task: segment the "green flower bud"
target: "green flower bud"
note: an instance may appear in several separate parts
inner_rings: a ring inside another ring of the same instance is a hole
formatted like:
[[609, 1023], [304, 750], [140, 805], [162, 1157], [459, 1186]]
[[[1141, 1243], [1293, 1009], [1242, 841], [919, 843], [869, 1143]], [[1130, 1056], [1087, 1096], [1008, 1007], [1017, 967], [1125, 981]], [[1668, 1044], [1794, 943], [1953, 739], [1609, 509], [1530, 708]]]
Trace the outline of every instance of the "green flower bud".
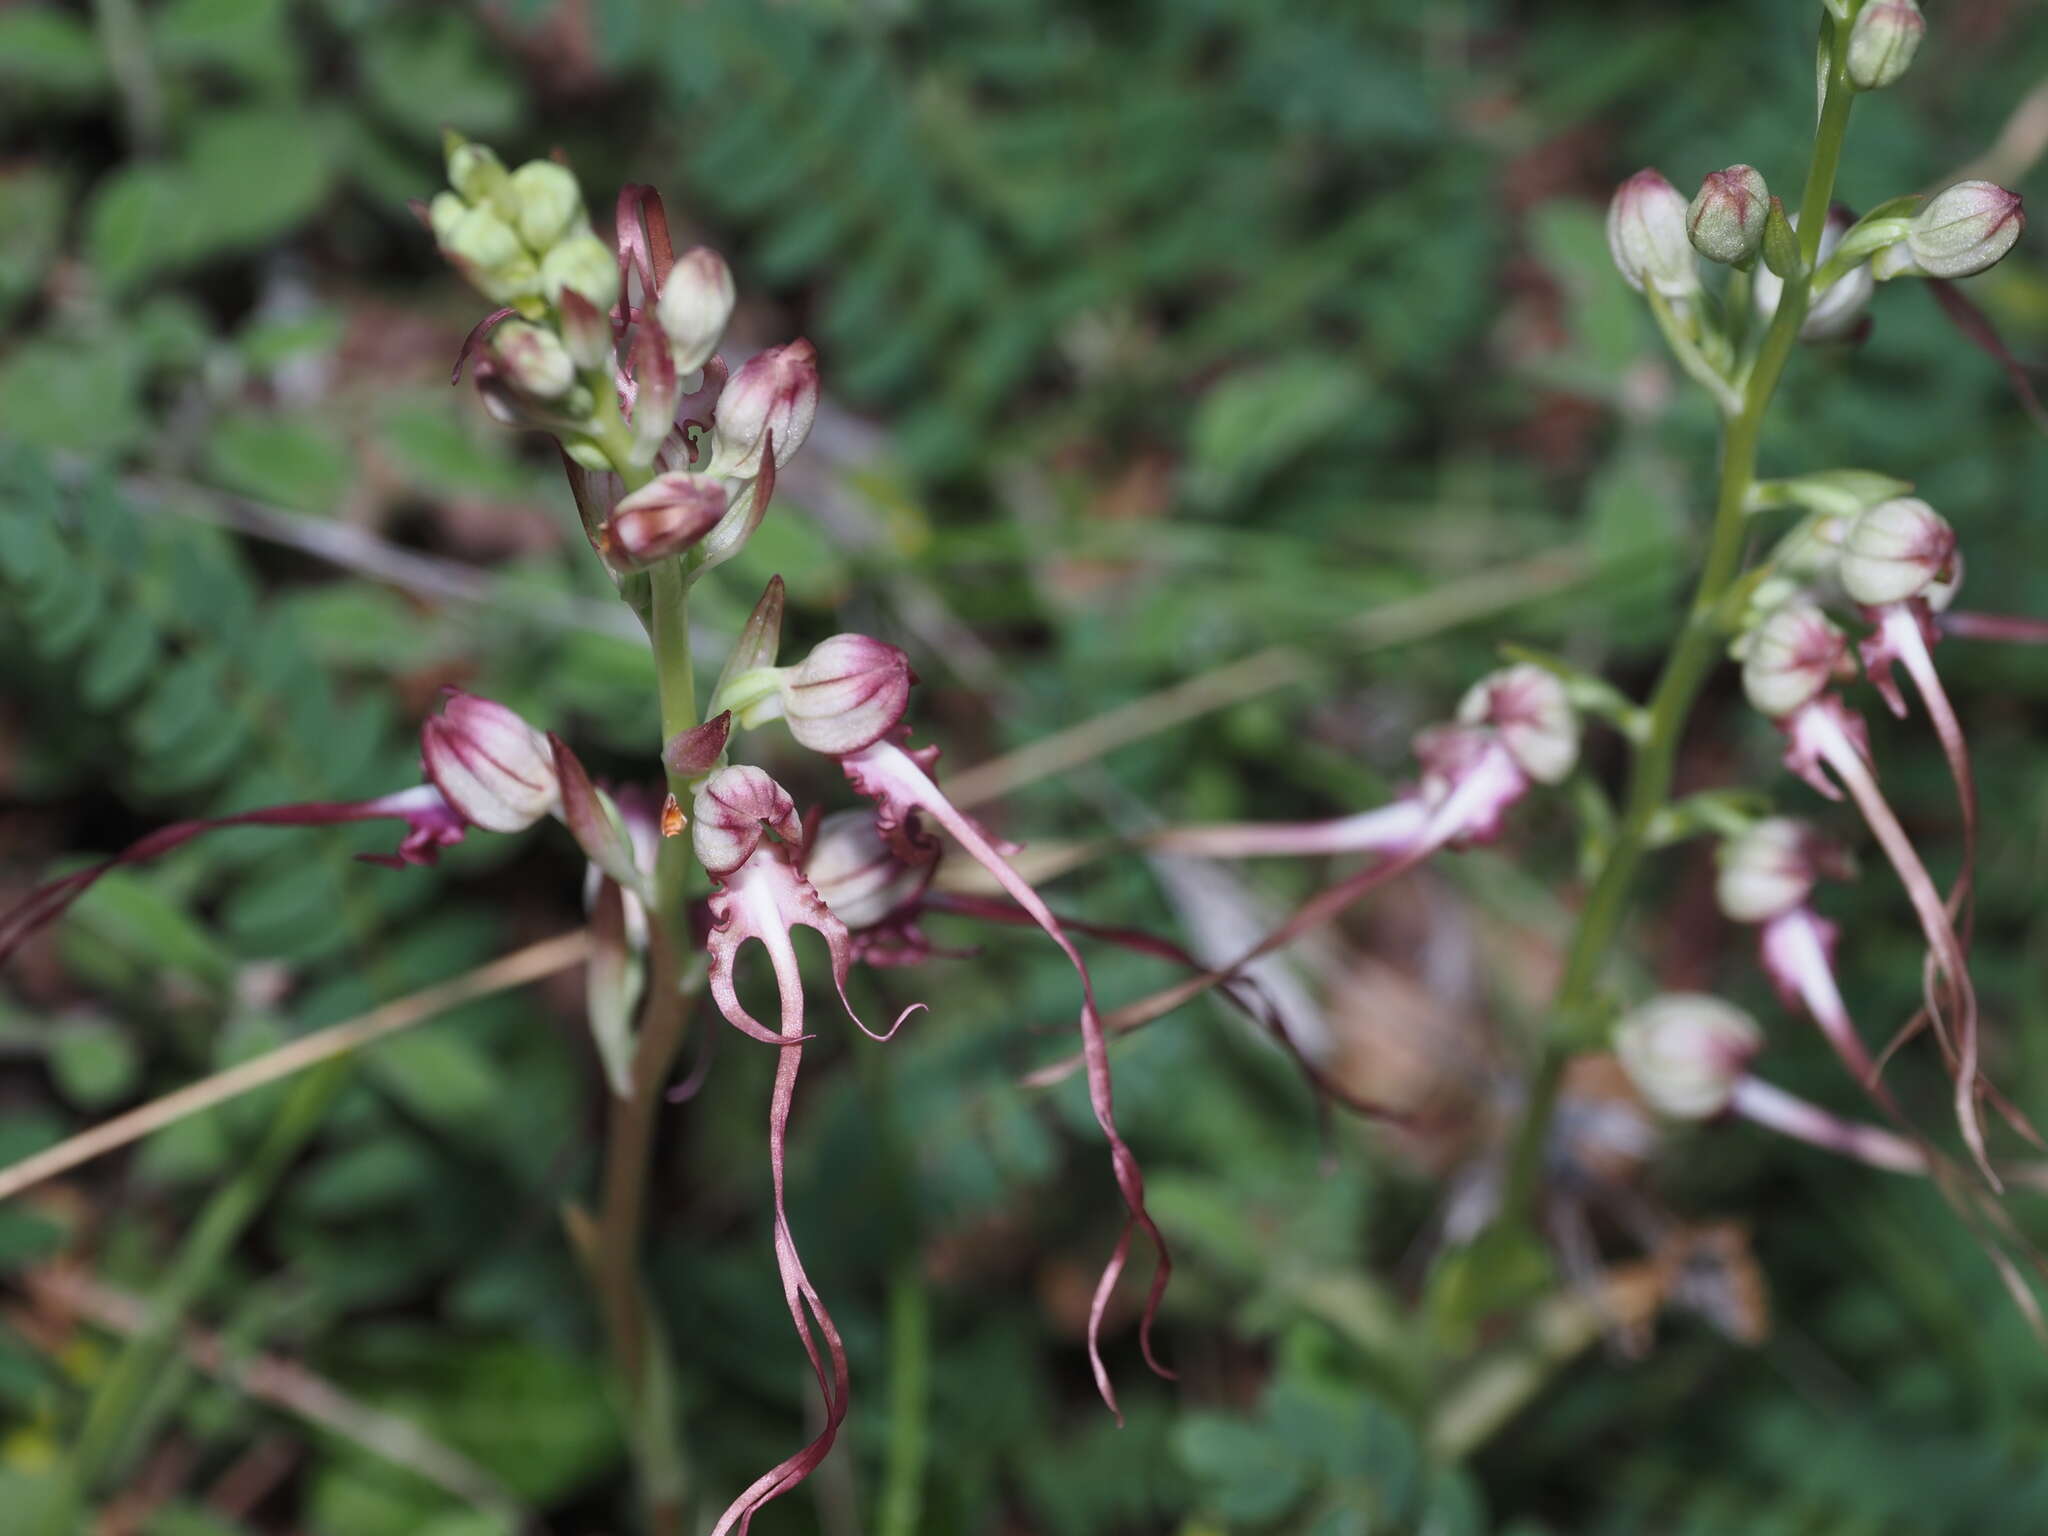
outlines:
[[1946, 279], [1966, 277], [1984, 271], [2004, 258], [2024, 231], [2025, 219], [2021, 197], [1988, 181], [1972, 180], [1956, 184], [1933, 196], [1912, 221], [1905, 242], [1917, 270], [1924, 275]]
[[501, 161], [489, 147], [463, 139], [451, 131], [445, 136], [444, 144], [449, 185], [467, 202], [473, 206], [494, 202], [503, 203], [509, 195], [509, 176]]
[[1925, 19], [1916, 0], [1870, 0], [1855, 20], [1850, 33], [1845, 64], [1849, 80], [1860, 90], [1875, 90], [1894, 84], [1908, 69], [1925, 33]]
[[536, 253], [545, 253], [563, 239], [588, 231], [580, 190], [574, 174], [564, 166], [549, 160], [532, 160], [519, 167], [510, 177], [510, 194], [516, 210], [517, 229], [524, 243]]
[[[531, 263], [515, 232], [487, 206], [473, 206], [449, 217], [446, 232], [440, 234], [440, 246], [446, 256], [482, 287], [495, 275], [509, 270], [522, 263], [530, 267]], [[430, 218], [438, 215], [438, 209], [430, 209]]]
[[539, 400], [551, 400], [566, 394], [576, 382], [576, 368], [557, 334], [523, 321], [507, 321], [492, 336], [492, 349], [518, 388]]
[[1711, 260], [1730, 265], [1749, 261], [1761, 248], [1770, 205], [1768, 189], [1763, 176], [1751, 166], [1739, 164], [1708, 174], [1687, 213], [1687, 232], [1694, 250]]
[[579, 294], [601, 312], [609, 311], [619, 296], [619, 275], [616, 255], [593, 235], [586, 233], [572, 237], [549, 250], [542, 261], [540, 271], [542, 289], [551, 303], [558, 303], [564, 290]]

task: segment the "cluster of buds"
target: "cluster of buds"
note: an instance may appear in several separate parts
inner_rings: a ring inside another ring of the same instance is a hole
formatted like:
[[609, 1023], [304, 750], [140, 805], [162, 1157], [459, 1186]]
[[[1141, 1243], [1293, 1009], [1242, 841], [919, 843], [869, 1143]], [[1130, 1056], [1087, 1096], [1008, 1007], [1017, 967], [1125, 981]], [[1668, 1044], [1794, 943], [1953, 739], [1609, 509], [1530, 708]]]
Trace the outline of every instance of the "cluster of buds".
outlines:
[[733, 557], [757, 528], [767, 508], [776, 475], [809, 436], [819, 400], [815, 351], [803, 340], [763, 350], [733, 373], [717, 353], [737, 299], [732, 273], [723, 258], [705, 246], [674, 254], [661, 201], [648, 187], [628, 186], [618, 200], [614, 243], [594, 235], [574, 173], [556, 161], [532, 161], [509, 173], [489, 148], [450, 136], [448, 189], [423, 210], [450, 262], [486, 297], [503, 306], [473, 331], [456, 371], [472, 360], [486, 407], [503, 422], [550, 432], [559, 439], [586, 532], [608, 566], [621, 580], [671, 560], [687, 559], [693, 576]]

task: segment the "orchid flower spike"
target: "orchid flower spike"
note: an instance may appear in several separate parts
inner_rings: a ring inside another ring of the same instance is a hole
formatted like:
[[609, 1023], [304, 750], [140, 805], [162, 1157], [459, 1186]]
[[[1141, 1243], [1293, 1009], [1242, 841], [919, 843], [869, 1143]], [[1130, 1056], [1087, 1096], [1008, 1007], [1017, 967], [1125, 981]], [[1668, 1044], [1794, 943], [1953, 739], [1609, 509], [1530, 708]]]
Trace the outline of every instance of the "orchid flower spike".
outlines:
[[206, 833], [239, 825], [315, 826], [384, 819], [405, 821], [408, 830], [394, 855], [364, 855], [366, 861], [395, 866], [434, 864], [441, 848], [460, 842], [471, 827], [490, 832], [518, 832], [563, 809], [557, 760], [548, 740], [505, 705], [450, 689], [442, 714], [425, 721], [421, 734], [425, 784], [363, 801], [301, 803], [261, 808], [211, 819], [183, 821], [158, 829], [101, 863], [41, 885], [0, 919], [0, 959], [4, 959], [36, 931], [56, 919], [101, 878], [120, 866], [149, 862]]

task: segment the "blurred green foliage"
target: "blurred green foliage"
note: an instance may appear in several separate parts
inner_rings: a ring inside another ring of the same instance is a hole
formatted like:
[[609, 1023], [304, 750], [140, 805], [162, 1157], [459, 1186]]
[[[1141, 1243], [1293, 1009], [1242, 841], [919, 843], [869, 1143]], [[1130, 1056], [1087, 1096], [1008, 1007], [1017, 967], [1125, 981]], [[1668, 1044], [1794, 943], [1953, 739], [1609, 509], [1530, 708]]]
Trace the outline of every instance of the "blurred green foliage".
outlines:
[[[589, 187], [645, 179], [741, 274], [744, 334], [814, 336], [834, 407], [771, 525], [701, 617], [730, 629], [770, 570], [790, 575], [799, 629], [872, 628], [905, 642], [924, 674], [922, 731], [961, 766], [1277, 642], [1312, 653], [1318, 685], [1251, 701], [1023, 792], [998, 821], [1033, 840], [1099, 836], [1133, 817], [1310, 816], [1371, 804], [1405, 768], [1404, 747], [1512, 634], [1639, 686], [1661, 647], [1697, 535], [1713, 418], [1658, 364], [1649, 323], [1609, 269], [1598, 222], [1607, 187], [1646, 161], [1682, 182], [1737, 158], [1788, 184], [1810, 119], [1812, 5], [1210, 0], [524, 0], [484, 7], [373, 0], [110, 0], [0, 7], [0, 795], [8, 880], [177, 817], [408, 783], [411, 727], [446, 680], [499, 696], [635, 775], [656, 727], [645, 657], [606, 613], [550, 463], [441, 382], [473, 310], [402, 206], [435, 186], [440, 126], [571, 156]], [[853, 1531], [886, 1504], [930, 1531], [1431, 1533], [2020, 1532], [2048, 1527], [2044, 1361], [1937, 1200], [1737, 1129], [1682, 1136], [1641, 1193], [1674, 1211], [1750, 1223], [1777, 1323], [1753, 1350], [1680, 1316], [1641, 1363], [1595, 1344], [1542, 1372], [1533, 1401], [1460, 1466], [1430, 1452], [1431, 1420], [1474, 1362], [1509, 1351], [1510, 1272], [1423, 1286], [1439, 1190], [1372, 1134], [1340, 1126], [1326, 1173], [1311, 1107], [1288, 1070], [1223, 1016], [1193, 1009], [1118, 1050], [1118, 1102], [1182, 1261], [1165, 1329], [1181, 1385], [1145, 1381], [1125, 1329], [1111, 1350], [1130, 1424], [1118, 1431], [1092, 1397], [1079, 1345], [1079, 1297], [1116, 1234], [1116, 1199], [1081, 1096], [1019, 1089], [1070, 1007], [1070, 977], [1023, 939], [945, 929], [981, 956], [863, 978], [861, 1003], [934, 1005], [896, 1044], [815, 1049], [792, 1150], [793, 1220], [854, 1357], [857, 1405], [834, 1467], [755, 1529]], [[558, 1207], [589, 1184], [603, 1092], [568, 999], [527, 994], [473, 1005], [372, 1052], [195, 1311], [238, 1352], [280, 1351], [453, 1449], [560, 1531], [617, 1528], [628, 1480]], [[126, 1105], [576, 921], [578, 866], [560, 840], [473, 841], [436, 872], [368, 869], [369, 833], [246, 829], [105, 882], [0, 998], [0, 1164]], [[678, 1356], [692, 1491], [708, 1510], [795, 1444], [808, 1386], [770, 1276], [762, 1056], [733, 1044], [660, 1141], [652, 1285]], [[1868, 347], [1800, 359], [1765, 454], [1772, 471], [1861, 463], [1916, 479], [1962, 530], [1976, 606], [2048, 613], [2048, 523], [2031, 504], [2048, 448], [1921, 293], [1886, 291]], [[159, 1385], [182, 1490], [146, 1515], [156, 1536], [266, 1530], [466, 1536], [502, 1527], [358, 1436], [307, 1430], [233, 1386], [181, 1368]], [[1998, 1021], [2000, 1079], [2042, 1103], [2040, 920], [2048, 671], [2037, 656], [1953, 651], [1951, 674], [1998, 827], [1983, 871], [1979, 982]], [[18, 1300], [59, 1253], [146, 1295], [195, 1211], [252, 1153], [282, 1098], [271, 1088], [74, 1177], [65, 1197], [0, 1206], [0, 1263]], [[1864, 206], [1971, 161], [2048, 71], [2048, 29], [2021, 3], [1950, 0], [1905, 85], [1858, 108], [1844, 194]], [[106, 1332], [39, 1328], [0, 1322], [0, 1509], [30, 1510], [112, 1355]], [[1360, 661], [1332, 636], [1349, 616], [1556, 548], [1581, 551], [1591, 574], [1570, 595]], [[1668, 857], [1634, 935], [1646, 971], [1714, 983], [1772, 1013], [1741, 936], [1704, 922], [1699, 857]], [[1538, 819], [1512, 853], [1444, 870], [1443, 899], [1544, 946], [1571, 839]], [[1859, 1009], [1904, 1018], [1918, 989], [1901, 903], [1875, 879], [1831, 896]], [[1711, 699], [1687, 768], [1698, 783], [1769, 780], [1777, 744], [1722, 691]], [[1973, 290], [2024, 357], [2048, 349], [2048, 268], [2026, 249]], [[1878, 751], [1917, 832], [1953, 836], [1940, 758], [1914, 730], [1883, 726]], [[1112, 921], [1177, 921], [1147, 868], [1126, 860], [1068, 877], [1062, 904]], [[257, 1506], [227, 1514], [203, 1495], [254, 1443], [283, 1432], [298, 1454]], [[1772, 1059], [1790, 1085], [1847, 1109], [1853, 1096], [1803, 1030], [1777, 1027]], [[1100, 985], [1120, 998], [1159, 978], [1151, 963], [1104, 953]], [[770, 764], [809, 800], [837, 790], [795, 757]], [[214, 521], [253, 502], [272, 536], [236, 537]], [[1314, 877], [1284, 869], [1252, 887], [1277, 904]], [[1397, 966], [1414, 939], [1356, 929]], [[1489, 998], [1515, 1043], [1516, 988]], [[354, 565], [306, 552], [334, 532]]]

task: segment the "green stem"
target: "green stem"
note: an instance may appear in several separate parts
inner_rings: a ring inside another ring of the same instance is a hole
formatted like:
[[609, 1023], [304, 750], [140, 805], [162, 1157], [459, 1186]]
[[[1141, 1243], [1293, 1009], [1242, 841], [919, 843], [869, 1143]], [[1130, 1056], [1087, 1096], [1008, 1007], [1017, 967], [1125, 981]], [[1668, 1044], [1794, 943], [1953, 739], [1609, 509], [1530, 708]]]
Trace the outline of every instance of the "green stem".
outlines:
[[352, 1062], [347, 1057], [326, 1063], [296, 1080], [252, 1156], [209, 1199], [152, 1296], [145, 1326], [131, 1337], [95, 1391], [66, 1469], [63, 1491], [51, 1501], [42, 1529], [46, 1536], [70, 1536], [84, 1527], [77, 1514], [98, 1484], [117, 1472], [147, 1439], [152, 1414], [146, 1411], [177, 1342], [177, 1328], [267, 1199], [275, 1184], [318, 1128], [349, 1078]]
[[928, 1293], [914, 1257], [901, 1265], [891, 1281], [888, 1304], [890, 1363], [887, 1460], [876, 1525], [877, 1536], [914, 1536], [921, 1528], [924, 1473], [928, 1450], [930, 1325]]
[[[687, 1029], [690, 995], [680, 957], [689, 949], [686, 908], [692, 876], [687, 837], [663, 837], [655, 875], [659, 909], [652, 917], [650, 981], [638, 1031], [628, 1097], [611, 1099], [595, 1246], [595, 1285], [617, 1371], [625, 1390], [629, 1416], [628, 1439], [639, 1459], [647, 1529], [658, 1534], [680, 1530], [682, 1511], [651, 1467], [675, 1429], [653, 1389], [645, 1351], [661, 1336], [642, 1314], [646, 1301], [639, 1276], [652, 1148], [667, 1083]], [[689, 584], [683, 560], [672, 558], [651, 570], [644, 620], [656, 668], [662, 743], [698, 724], [687, 605]], [[605, 449], [629, 494], [652, 479], [652, 470], [631, 464], [629, 431], [614, 404], [609, 416], [599, 415], [595, 440]], [[687, 795], [687, 784], [671, 772], [667, 784], [680, 803]], [[608, 381], [598, 397], [613, 402]]]
[[1509, 1220], [1529, 1219], [1566, 1058], [1587, 1044], [1596, 1024], [1597, 983], [1629, 902], [1655, 820], [1667, 806], [1680, 745], [1701, 687], [1721, 650], [1720, 605], [1741, 567], [1746, 501], [1754, 478], [1763, 425], [1807, 310], [1813, 270], [1837, 175], [1853, 93], [1845, 75], [1845, 29], [1825, 21], [1830, 57], [1829, 79], [1800, 208], [1801, 273], [1789, 278], [1742, 393], [1741, 408], [1727, 420], [1720, 456], [1719, 488], [1707, 556], [1690, 608], [1648, 705], [1650, 727], [1634, 759], [1621, 821], [1577, 922], [1553, 1010], [1553, 1028], [1545, 1043], [1511, 1154], [1503, 1211]]

